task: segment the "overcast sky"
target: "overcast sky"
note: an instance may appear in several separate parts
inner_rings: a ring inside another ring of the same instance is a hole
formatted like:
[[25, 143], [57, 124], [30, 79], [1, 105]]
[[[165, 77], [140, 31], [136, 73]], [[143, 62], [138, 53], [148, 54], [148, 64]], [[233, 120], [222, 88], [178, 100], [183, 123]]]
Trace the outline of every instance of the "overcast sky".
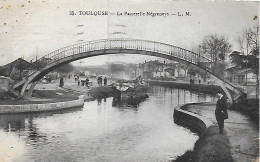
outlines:
[[[8, 63], [20, 57], [24, 57], [27, 61], [35, 57], [37, 53], [39, 58], [40, 57], [62, 47], [73, 44], [83, 40], [86, 41], [111, 38], [134, 38], [157, 41], [182, 47], [191, 50], [197, 47], [201, 42], [204, 36], [211, 34], [225, 35], [236, 49], [235, 39], [242, 31], [254, 26], [259, 22], [259, 2], [181, 2], [166, 0], [136, 0], [132, 1], [120, 0], [54, 0], [56, 1], [22, 0], [2, 0], [0, 3], [0, 66]], [[101, 56], [85, 59], [83, 64], [90, 65], [102, 64], [109, 60], [118, 61], [122, 61], [126, 60], [132, 62], [143, 61], [148, 56], [130, 56], [117, 56], [109, 57], [105, 56]], [[118, 16], [116, 12], [144, 12], [169, 13], [169, 16], [157, 16], [153, 17], [149, 16]], [[109, 11], [109, 16], [95, 16], [79, 15], [77, 11]], [[182, 13], [189, 12], [191, 16], [176, 16], [178, 12]], [[73, 16], [69, 16], [69, 11], [75, 11], [77, 15]], [[123, 34], [112, 34], [116, 32], [120, 32]], [[257, 15], [258, 19], [252, 20]], [[74, 64], [80, 63], [78, 61]]]

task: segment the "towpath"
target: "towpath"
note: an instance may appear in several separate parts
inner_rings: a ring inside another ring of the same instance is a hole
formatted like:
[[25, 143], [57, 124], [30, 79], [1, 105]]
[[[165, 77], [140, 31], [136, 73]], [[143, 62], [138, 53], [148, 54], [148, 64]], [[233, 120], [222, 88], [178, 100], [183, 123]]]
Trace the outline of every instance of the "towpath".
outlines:
[[[76, 83], [74, 79], [75, 78], [65, 78], [64, 81], [64, 87], [62, 88], [59, 87], [59, 79], [54, 80], [53, 79], [51, 83], [43, 83], [39, 82], [38, 85], [37, 83], [34, 89], [37, 90], [50, 90], [54, 91], [61, 90], [68, 92], [74, 92], [86, 95], [86, 97], [87, 95], [90, 99], [89, 92], [92, 87], [98, 87], [97, 81], [96, 78], [89, 78], [89, 80], [91, 83], [92, 84], [88, 87], [84, 85], [83, 87], [80, 82], [80, 85], [79, 86], [77, 81]], [[43, 100], [45, 99], [31, 98], [29, 99], [32, 100]], [[108, 85], [112, 83], [113, 81], [110, 79], [108, 79]], [[87, 78], [85, 77], [80, 78], [83, 80], [84, 80]], [[61, 93], [60, 95], [62, 95]]]
[[[225, 126], [224, 131], [225, 129], [224, 135], [228, 136], [229, 138], [230, 143], [232, 147], [231, 152], [232, 150], [232, 156], [235, 162], [254, 162], [255, 160], [259, 155], [259, 130], [258, 125], [251, 121], [249, 117], [239, 112], [235, 111], [228, 110], [229, 115], [229, 119], [225, 120]], [[214, 112], [216, 107], [216, 103], [205, 103], [201, 105], [192, 105], [188, 106], [187, 110], [194, 113], [198, 114], [212, 121], [213, 121], [214, 125], [216, 124], [217, 125]]]

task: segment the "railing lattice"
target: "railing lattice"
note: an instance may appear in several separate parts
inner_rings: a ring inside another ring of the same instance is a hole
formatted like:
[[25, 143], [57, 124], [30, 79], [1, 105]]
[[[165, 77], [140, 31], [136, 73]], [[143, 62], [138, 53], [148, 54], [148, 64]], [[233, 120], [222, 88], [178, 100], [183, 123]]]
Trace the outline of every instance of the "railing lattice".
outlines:
[[34, 63], [35, 66], [41, 68], [51, 63], [61, 59], [69, 56], [92, 51], [98, 50], [117, 49], [128, 49], [143, 50], [147, 51], [160, 53], [176, 57], [192, 63], [196, 64], [199, 62], [210, 62], [210, 58], [203, 56], [197, 54], [191, 51], [175, 46], [171, 45], [148, 40], [128, 39], [123, 38], [121, 39], [107, 39], [95, 41], [90, 41], [72, 45], [54, 51], [42, 57], [36, 61]]

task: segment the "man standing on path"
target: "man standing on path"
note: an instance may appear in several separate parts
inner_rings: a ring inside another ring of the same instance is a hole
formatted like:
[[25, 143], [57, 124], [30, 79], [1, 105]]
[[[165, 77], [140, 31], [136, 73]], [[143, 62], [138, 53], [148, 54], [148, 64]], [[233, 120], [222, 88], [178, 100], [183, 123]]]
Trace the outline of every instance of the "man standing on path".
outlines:
[[224, 120], [227, 119], [228, 119], [227, 106], [228, 105], [227, 102], [227, 97], [222, 95], [223, 94], [219, 93], [217, 94], [219, 98], [217, 102], [216, 107], [215, 114], [217, 122], [219, 126], [220, 135], [221, 134], [223, 134], [224, 124]]

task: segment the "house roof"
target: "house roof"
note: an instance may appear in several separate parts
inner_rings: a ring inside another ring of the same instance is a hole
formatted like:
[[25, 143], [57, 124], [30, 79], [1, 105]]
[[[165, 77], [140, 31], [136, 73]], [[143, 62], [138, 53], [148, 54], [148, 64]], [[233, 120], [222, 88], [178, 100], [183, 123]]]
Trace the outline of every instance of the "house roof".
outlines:
[[30, 70], [34, 69], [34, 66], [30, 63], [25, 60], [24, 60], [20, 58], [19, 58], [14, 61], [5, 65], [0, 67], [0, 75], [3, 76], [10, 77], [10, 74], [11, 76], [13, 70], [21, 69], [24, 70]]

